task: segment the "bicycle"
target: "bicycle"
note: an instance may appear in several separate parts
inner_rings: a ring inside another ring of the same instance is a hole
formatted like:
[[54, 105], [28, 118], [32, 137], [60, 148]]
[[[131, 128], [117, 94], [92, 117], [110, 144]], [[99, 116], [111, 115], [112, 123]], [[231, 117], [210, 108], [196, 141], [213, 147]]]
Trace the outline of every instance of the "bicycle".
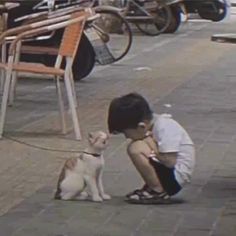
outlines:
[[142, 33], [153, 36], [159, 35], [167, 29], [171, 21], [172, 15], [170, 8], [165, 2], [164, 0], [122, 0], [122, 6], [124, 9], [124, 13], [123, 15], [125, 19], [129, 22], [134, 24]]
[[101, 16], [86, 25], [85, 30], [85, 34], [89, 39], [94, 48], [97, 62], [102, 65], [110, 64], [119, 60], [123, 58], [128, 52], [131, 46], [132, 42], [132, 32], [128, 23], [121, 13], [120, 9], [114, 7], [108, 6], [101, 6], [98, 4], [98, 0], [67, 0], [61, 1], [54, 1], [54, 5], [51, 2], [52, 10], [61, 9], [71, 7], [88, 7], [93, 8], [94, 12]]

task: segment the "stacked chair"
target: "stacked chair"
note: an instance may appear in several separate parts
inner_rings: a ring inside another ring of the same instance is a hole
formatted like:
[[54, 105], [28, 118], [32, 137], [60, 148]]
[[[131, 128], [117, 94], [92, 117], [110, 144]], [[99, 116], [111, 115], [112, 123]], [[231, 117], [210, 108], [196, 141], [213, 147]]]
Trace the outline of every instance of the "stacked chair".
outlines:
[[[73, 61], [83, 32], [86, 21], [94, 17], [89, 9], [74, 8], [72, 9], [59, 10], [52, 13], [41, 13], [36, 16], [28, 17], [28, 22], [21, 26], [4, 31], [0, 36], [0, 43], [6, 50], [6, 44], [10, 43], [7, 60], [2, 58], [2, 62], [0, 64], [0, 69], [4, 71], [5, 77], [2, 95], [0, 119], [0, 139], [3, 135], [8, 104], [13, 104], [15, 91], [18, 78], [17, 75], [18, 72], [39, 74], [51, 76], [55, 82], [57, 91], [60, 114], [62, 130], [62, 133], [66, 134], [66, 124], [64, 103], [63, 101], [60, 81], [64, 82], [68, 100], [69, 107], [72, 118], [75, 136], [77, 140], [81, 140], [81, 133], [78, 115], [78, 107], [72, 70]], [[39, 63], [20, 62], [20, 55], [25, 49], [28, 53], [38, 51], [41, 53], [50, 51], [49, 49], [42, 47], [32, 47], [28, 48], [21, 45], [23, 41], [46, 33], [55, 31], [59, 29], [64, 29], [63, 36], [59, 47], [54, 54], [57, 53], [56, 61], [54, 67], [47, 66]], [[65, 59], [66, 65], [61, 65]]]

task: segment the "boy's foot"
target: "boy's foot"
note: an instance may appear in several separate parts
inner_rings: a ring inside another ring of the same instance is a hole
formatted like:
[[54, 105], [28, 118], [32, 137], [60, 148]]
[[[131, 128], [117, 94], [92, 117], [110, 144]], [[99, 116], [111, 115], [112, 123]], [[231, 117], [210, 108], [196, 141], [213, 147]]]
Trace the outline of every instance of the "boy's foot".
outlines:
[[126, 196], [126, 200], [128, 203], [137, 204], [169, 204], [173, 203], [169, 196], [166, 192], [162, 192], [160, 193], [155, 191], [151, 189], [146, 186], [146, 187], [142, 189], [136, 190], [134, 192], [127, 195]]
[[125, 195], [127, 196], [125, 196], [127, 199], [134, 195], [138, 194], [144, 191], [148, 188], [150, 188], [145, 184], [141, 189], [137, 189]]

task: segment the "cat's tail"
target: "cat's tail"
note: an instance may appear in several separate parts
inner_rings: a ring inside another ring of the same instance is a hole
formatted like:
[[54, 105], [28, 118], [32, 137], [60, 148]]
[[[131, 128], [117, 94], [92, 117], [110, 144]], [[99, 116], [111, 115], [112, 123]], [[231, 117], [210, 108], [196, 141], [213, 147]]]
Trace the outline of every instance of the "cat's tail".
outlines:
[[54, 199], [57, 200], [61, 200], [61, 189], [59, 188], [57, 188], [56, 193], [55, 191]]
[[57, 184], [57, 188], [56, 192], [54, 196], [54, 199], [60, 200], [61, 198], [61, 182], [65, 179], [65, 175], [66, 169], [65, 165], [64, 165], [59, 176], [59, 178]]

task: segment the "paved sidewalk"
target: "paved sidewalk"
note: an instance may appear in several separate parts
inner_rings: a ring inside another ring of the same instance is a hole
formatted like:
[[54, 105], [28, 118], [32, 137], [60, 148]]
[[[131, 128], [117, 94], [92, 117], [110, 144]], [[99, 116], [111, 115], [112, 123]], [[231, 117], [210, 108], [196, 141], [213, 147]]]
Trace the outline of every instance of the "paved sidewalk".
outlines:
[[[205, 24], [193, 29], [186, 24], [176, 36], [163, 36], [159, 38], [137, 37], [133, 49], [128, 58], [115, 65], [95, 70], [88, 79], [77, 83], [82, 131], [85, 138], [88, 131], [99, 129], [106, 129], [106, 113], [109, 102], [113, 97], [132, 91], [137, 91], [145, 95], [157, 112], [168, 112], [188, 130], [196, 145], [197, 151], [197, 163], [192, 182], [176, 197], [184, 200], [182, 204], [163, 206], [147, 206], [129, 205], [123, 201], [123, 195], [141, 185], [142, 181], [126, 156], [126, 142], [122, 136], [113, 137], [106, 153], [106, 169], [104, 177], [106, 191], [113, 196], [113, 200], [102, 203], [53, 201], [52, 197], [58, 174], [64, 159], [76, 154], [41, 150], [17, 143], [6, 138], [0, 141], [1, 159], [0, 174], [0, 214], [0, 236], [162, 236], [203, 236], [207, 235], [222, 236], [236, 236], [236, 144], [236, 108], [235, 103], [236, 93], [235, 66], [236, 56], [233, 45], [218, 44], [210, 42], [210, 34], [234, 29], [234, 24], [228, 25], [223, 23], [217, 25]], [[17, 100], [15, 106], [9, 109], [6, 135], [33, 145], [64, 150], [80, 150], [86, 141], [74, 142], [72, 133], [65, 137], [58, 135], [57, 106], [53, 85], [46, 81], [29, 82], [25, 80], [20, 83], [17, 89]], [[144, 42], [151, 46], [145, 50], [140, 49]], [[151, 70], [135, 70], [142, 66], [148, 66]], [[171, 108], [167, 108], [164, 104], [171, 104]], [[158, 45], [155, 41], [160, 40]]]

